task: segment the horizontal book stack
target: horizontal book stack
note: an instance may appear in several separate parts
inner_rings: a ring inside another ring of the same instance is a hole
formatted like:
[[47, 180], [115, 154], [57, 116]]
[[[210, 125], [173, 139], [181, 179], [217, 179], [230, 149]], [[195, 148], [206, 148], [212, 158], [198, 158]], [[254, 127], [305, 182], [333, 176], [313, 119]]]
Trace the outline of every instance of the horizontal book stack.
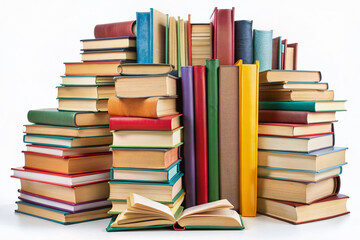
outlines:
[[346, 148], [340, 147], [334, 147], [334, 131], [335, 111], [345, 111], [344, 101], [335, 101], [333, 91], [327, 89], [328, 85], [320, 82], [322, 73], [314, 71], [287, 71], [271, 70], [260, 73], [259, 133], [258, 172], [258, 212], [296, 224], [330, 218], [348, 213], [346, 206], [347, 196], [339, 194], [340, 186], [340, 175], [342, 171], [342, 166], [346, 164], [345, 157]]
[[181, 206], [185, 194], [182, 188], [182, 174], [180, 170], [180, 145], [182, 145], [182, 127], [180, 121], [181, 114], [177, 113], [177, 78], [169, 74], [172, 70], [171, 65], [147, 64], [121, 64], [121, 75], [115, 78], [116, 95], [110, 98], [109, 102], [110, 126], [113, 136], [113, 142], [111, 146], [113, 154], [113, 161], [111, 170], [110, 193], [109, 199], [112, 203], [112, 208], [108, 213], [113, 214], [119, 214], [127, 208], [126, 200], [132, 192], [162, 203], [170, 207], [173, 214], [182, 210]]

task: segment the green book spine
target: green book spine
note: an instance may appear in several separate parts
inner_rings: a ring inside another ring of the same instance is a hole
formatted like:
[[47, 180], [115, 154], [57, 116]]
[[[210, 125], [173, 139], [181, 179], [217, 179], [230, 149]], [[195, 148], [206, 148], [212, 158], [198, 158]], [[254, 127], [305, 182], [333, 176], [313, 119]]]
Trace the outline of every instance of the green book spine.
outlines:
[[207, 79], [207, 109], [208, 143], [208, 175], [209, 177], [208, 182], [209, 202], [219, 200], [220, 195], [219, 184], [219, 108], [218, 110], [219, 102], [219, 98], [218, 100], [219, 93], [218, 89], [219, 83], [218, 77], [219, 61], [218, 59], [206, 59]]
[[28, 121], [33, 123], [40, 124], [52, 125], [65, 126], [75, 127], [77, 126], [75, 120], [77, 112], [69, 111], [59, 111], [56, 109], [40, 109], [38, 110], [30, 110], [27, 115]]
[[297, 101], [289, 102], [271, 101], [259, 101], [259, 109], [262, 110], [279, 110], [298, 111], [306, 111], [315, 112], [315, 108], [316, 102], [314, 101]]
[[181, 77], [181, 55], [180, 38], [180, 17], [178, 17], [177, 26], [177, 43], [178, 55], [177, 53], [178, 60], [177, 64], [178, 77]]
[[165, 40], [165, 64], [168, 64], [168, 60], [169, 44], [169, 16], [170, 15], [166, 14], [166, 25]]

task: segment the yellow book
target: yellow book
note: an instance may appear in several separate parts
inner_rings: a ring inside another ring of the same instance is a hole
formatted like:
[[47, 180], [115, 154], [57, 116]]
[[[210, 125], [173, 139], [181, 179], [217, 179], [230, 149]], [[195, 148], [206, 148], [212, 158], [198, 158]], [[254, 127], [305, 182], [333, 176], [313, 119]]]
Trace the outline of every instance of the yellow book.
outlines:
[[235, 65], [239, 67], [239, 153], [240, 199], [240, 213], [244, 216], [256, 216], [257, 202], [257, 159], [258, 137], [258, 101], [259, 69], [259, 64], [258, 60], [255, 64], [242, 64], [242, 60], [239, 60]]

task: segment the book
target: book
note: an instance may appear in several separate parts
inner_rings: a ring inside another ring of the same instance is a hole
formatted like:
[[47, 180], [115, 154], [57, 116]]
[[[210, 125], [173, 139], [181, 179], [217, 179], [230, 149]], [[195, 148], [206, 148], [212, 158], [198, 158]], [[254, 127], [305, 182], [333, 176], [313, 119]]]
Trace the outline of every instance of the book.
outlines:
[[282, 47], [281, 60], [281, 70], [285, 70], [285, 62], [287, 50], [287, 39], [283, 39], [281, 42]]
[[71, 174], [77, 174], [95, 171], [105, 170], [109, 170], [112, 163], [112, 159], [111, 152], [96, 153], [79, 155], [69, 156], [61, 156], [51, 155], [40, 153], [31, 152], [23, 151], [25, 159], [25, 167], [28, 168], [52, 172], [56, 173]]
[[298, 111], [294, 111], [272, 110], [259, 110], [259, 122], [282, 123], [305, 124], [319, 123], [326, 122], [332, 122], [336, 121], [335, 114], [335, 112], [318, 112]]
[[165, 116], [179, 114], [176, 110], [176, 105], [177, 97], [161, 97], [139, 98], [120, 98], [112, 97], [109, 98], [108, 111], [111, 116], [119, 116], [142, 117], [157, 118]]
[[135, 37], [136, 35], [136, 23], [135, 19], [130, 21], [116, 22], [117, 23], [100, 24], [96, 25], [94, 29], [94, 34], [95, 38], [104, 38], [125, 37]]
[[195, 123], [195, 142], [196, 150], [195, 154], [196, 184], [196, 204], [203, 204], [208, 202], [208, 167], [207, 130], [207, 107], [206, 102], [207, 98], [206, 87], [206, 65], [196, 65], [193, 67], [194, 73], [194, 101]]
[[124, 61], [100, 61], [98, 62], [82, 62], [64, 63], [65, 65], [65, 75], [79, 75], [77, 76], [84, 75], [110, 75], [108, 76], [118, 75], [118, 66]]
[[273, 70], [269, 70], [263, 72], [259, 74], [259, 81], [262, 85], [262, 83], [279, 82], [310, 82], [312, 83], [321, 81], [321, 72], [319, 71], [295, 71]]
[[314, 171], [319, 171], [319, 170], [328, 168], [333, 166], [340, 165], [345, 163], [345, 153], [348, 148], [338, 147], [332, 147], [334, 148], [329, 148], [311, 152], [312, 153], [303, 153], [291, 152], [277, 151], [259, 150], [258, 155], [258, 165], [263, 166], [277, 168], [298, 169]]
[[296, 43], [288, 44], [286, 40], [283, 44], [284, 44], [284, 64], [283, 69], [286, 70], [297, 70], [297, 55], [298, 43]]
[[258, 133], [261, 135], [287, 136], [292, 137], [296, 137], [308, 135], [320, 134], [331, 133], [333, 130], [332, 123], [327, 123], [305, 124], [297, 124], [275, 123], [259, 123], [258, 129]]
[[303, 90], [275, 89], [272, 89], [268, 90], [260, 90], [259, 99], [261, 101], [325, 101], [334, 100], [334, 92], [331, 90]]
[[110, 200], [117, 199], [126, 199], [130, 193], [135, 193], [151, 199], [157, 201], [165, 201], [170, 202], [177, 198], [177, 194], [182, 190], [182, 179], [183, 173], [179, 173], [168, 183], [151, 183], [147, 182], [115, 181], [109, 181], [110, 189], [110, 193], [109, 198]]
[[181, 160], [179, 160], [173, 164], [169, 167], [165, 169], [150, 169], [128, 168], [111, 168], [111, 181], [129, 181], [146, 182], [150, 182], [169, 183], [175, 177], [180, 173], [180, 164]]
[[103, 182], [90, 184], [74, 187], [69, 187], [58, 185], [26, 180], [24, 179], [20, 179], [21, 185], [21, 190], [32, 194], [39, 195], [57, 200], [64, 201], [71, 203], [79, 203], [88, 202], [96, 200], [102, 200], [106, 199], [109, 195], [109, 185], [107, 182]]
[[252, 64], [253, 62], [253, 28], [252, 30], [253, 21], [245, 20], [239, 20], [235, 22], [234, 28], [235, 32], [235, 62], [236, 62], [241, 59], [242, 59], [244, 64]]
[[146, 76], [121, 76], [115, 77], [115, 96], [119, 98], [137, 98], [152, 97], [177, 96], [177, 86], [176, 88], [178, 78], [171, 75], [148, 75]]
[[171, 115], [158, 118], [152, 118], [132, 117], [114, 116], [110, 117], [109, 124], [110, 130], [149, 130], [170, 131], [174, 130], [180, 126], [180, 120], [183, 114], [177, 114], [175, 115]]
[[110, 86], [114, 86], [114, 81], [113, 76], [100, 76], [92, 75], [94, 76], [88, 75], [83, 75], [85, 76], [77, 75], [70, 75], [68, 76], [61, 76], [62, 80], [61, 85], [64, 86], [74, 86], [72, 85], [79, 86], [85, 86], [89, 85], [92, 86], [94, 85], [98, 86], [105, 85]]
[[49, 155], [62, 156], [69, 156], [85, 154], [96, 153], [109, 152], [109, 146], [102, 146], [73, 148], [53, 147], [54, 146], [36, 145], [28, 144], [27, 143], [26, 148], [28, 152], [40, 153]]
[[190, 30], [189, 37], [189, 51], [191, 51], [189, 54], [189, 62], [191, 59], [191, 64], [189, 65], [206, 65], [206, 59], [211, 59], [212, 52], [211, 37], [211, 24], [209, 23], [190, 23], [190, 26], [188, 26]]
[[48, 207], [54, 209], [71, 213], [77, 213], [92, 210], [111, 206], [110, 202], [106, 200], [98, 200], [76, 204], [58, 200], [26, 192], [19, 190], [19, 195], [18, 197], [21, 201], [46, 207]]
[[[253, 34], [253, 39], [254, 57], [254, 61], [259, 61], [260, 63], [259, 68], [259, 72], [262, 72], [267, 70], [271, 70], [272, 66], [272, 44], [273, 30], [266, 31], [264, 30], [258, 30], [254, 29]], [[262, 82], [261, 79], [260, 82]]]
[[182, 144], [182, 128], [184, 127], [180, 127], [171, 131], [150, 131], [152, 130], [144, 131], [130, 131], [126, 130], [118, 131], [112, 131], [113, 135], [113, 142], [111, 147], [123, 147], [158, 148], [171, 148], [176, 147]]
[[187, 194], [185, 202], [185, 207], [190, 207], [196, 205], [196, 179], [195, 154], [196, 150], [195, 143], [195, 123], [194, 100], [194, 85], [193, 66], [186, 66], [181, 68], [182, 74], [182, 96], [183, 100], [182, 104], [183, 108], [183, 121], [184, 129], [183, 133], [184, 143], [183, 151], [184, 157], [184, 171], [187, 173], [184, 176], [184, 187]]
[[276, 69], [281, 70], [281, 56], [282, 50], [281, 37], [277, 37], [272, 39], [272, 69]]
[[242, 64], [242, 60], [240, 60], [235, 64], [239, 69], [239, 146], [239, 171], [240, 201], [240, 205], [239, 209], [243, 217], [244, 216], [256, 216], [256, 210], [257, 168], [258, 128], [258, 93], [259, 71], [259, 63], [251, 64]]
[[263, 83], [259, 85], [260, 90], [280, 89], [299, 90], [328, 90], [328, 83], [323, 83], [325, 82], [320, 83], [304, 82], [273, 82], [269, 83]]
[[110, 174], [109, 170], [99, 171], [95, 172], [91, 172], [80, 174], [64, 174], [49, 172], [40, 171], [26, 168], [22, 167], [18, 167], [16, 168], [11, 168], [14, 172], [11, 177], [47, 183], [57, 184], [65, 186], [72, 187], [84, 185], [97, 182], [101, 182], [110, 180]]
[[258, 197], [270, 199], [288, 201], [309, 204], [316, 201], [330, 196], [335, 195], [339, 192], [340, 188], [340, 177], [338, 176], [328, 178], [315, 182], [304, 182], [284, 180], [267, 178], [258, 178]]
[[165, 64], [168, 64], [169, 62], [169, 58], [168, 54], [169, 52], [169, 14], [166, 14], [166, 20], [165, 37]]
[[39, 109], [33, 110], [28, 111], [27, 118], [29, 122], [37, 124], [53, 125], [60, 126], [78, 127], [85, 126], [104, 125], [108, 125], [109, 117], [108, 113], [96, 112], [97, 113], [91, 112], [86, 112], [64, 111], [59, 111], [53, 108], [47, 108], [43, 109]]
[[61, 136], [45, 135], [41, 135], [25, 134], [24, 137], [24, 142], [27, 143], [42, 145], [52, 146], [59, 147], [65, 147], [70, 148], [74, 147], [97, 146], [106, 145], [111, 144], [112, 140], [112, 136], [110, 135], [83, 137], [69, 137]]
[[234, 210], [239, 211], [239, 195], [240, 197], [239, 188], [239, 71], [238, 66], [220, 66], [219, 69], [219, 155], [220, 199], [227, 199], [234, 205]]
[[15, 212], [24, 214], [37, 217], [43, 219], [63, 224], [71, 224], [84, 222], [92, 220], [96, 220], [111, 217], [106, 213], [109, 209], [108, 207], [77, 213], [72, 213], [38, 205], [26, 202], [20, 201], [16, 202], [17, 206], [17, 210]]
[[206, 59], [207, 97], [207, 111], [208, 151], [208, 157], [209, 195], [209, 202], [215, 201], [220, 199], [219, 178], [219, 76], [218, 78], [219, 70], [219, 59]]
[[67, 111], [82, 111], [86, 112], [90, 111], [97, 112], [104, 112], [108, 111], [108, 98], [85, 98], [87, 99], [81, 98], [58, 98], [58, 110]]
[[131, 76], [138, 75], [142, 76], [143, 75], [158, 75], [169, 74], [174, 70], [174, 66], [170, 64], [143, 64], [135, 63], [137, 64], [128, 63], [126, 64], [120, 64], [118, 70], [119, 68], [119, 74], [124, 76], [127, 75]]
[[186, 51], [187, 51], [186, 47], [187, 37], [187, 32], [185, 28], [186, 25], [187, 27], [187, 22], [182, 19], [179, 17], [178, 16], [177, 25], [177, 52], [178, 50], [177, 57], [178, 57], [177, 61], [178, 67], [177, 65], [178, 73], [178, 77], [181, 77], [181, 67], [183, 66], [187, 66]]
[[114, 95], [115, 91], [114, 86], [59, 86], [57, 87], [58, 93], [58, 98], [109, 98], [109, 97]]
[[[109, 224], [107, 231], [114, 231], [138, 229], [166, 227], [170, 227], [176, 223], [178, 224], [181, 230], [188, 229], [226, 229], [239, 230], [244, 228], [240, 215], [235, 210], [229, 210], [233, 207], [229, 201], [225, 199], [185, 209], [181, 214], [176, 212], [175, 216], [168, 207], [137, 194], [132, 193], [127, 200], [128, 208], [119, 215], [118, 215], [116, 219]], [[178, 229], [175, 225], [173, 229]]]
[[188, 66], [192, 66], [192, 46], [191, 35], [192, 31], [191, 20], [191, 14], [188, 14], [187, 27], [187, 35], [188, 51]]
[[219, 59], [219, 65], [233, 65], [235, 57], [234, 54], [235, 50], [234, 43], [234, 16], [235, 8], [227, 9], [218, 9], [216, 6], [210, 18], [211, 25], [212, 29], [211, 34], [212, 32], [212, 59]]
[[112, 148], [113, 158], [113, 167], [132, 168], [160, 169], [165, 169], [175, 162], [180, 158], [179, 152], [181, 147], [177, 147], [173, 148], [161, 148], [157, 149], [153, 148]]
[[91, 39], [86, 39], [80, 40], [82, 43], [83, 48], [81, 50], [85, 51], [102, 50], [111, 50], [129, 48], [133, 50], [135, 50], [136, 44], [136, 37], [124, 36], [122, 37], [101, 38]]
[[310, 152], [330, 147], [332, 147], [334, 143], [334, 137], [332, 133], [331, 134], [311, 135], [304, 136], [300, 137], [287, 137], [273, 136], [259, 135], [258, 140], [258, 148], [264, 150], [286, 151], [303, 152]]
[[322, 112], [345, 111], [345, 100], [335, 100], [331, 101], [290, 101], [292, 102], [284, 101], [283, 102], [277, 101], [260, 101], [259, 104], [259, 110], [287, 110], [299, 111]]
[[135, 49], [129, 48], [121, 48], [123, 49], [106, 50], [100, 49], [89, 51], [85, 51], [81, 53], [81, 60], [85, 62], [110, 61], [116, 61], [120, 60], [121, 61], [132, 62], [136, 62], [136, 54]]
[[279, 201], [268, 199], [258, 199], [259, 205], [258, 212], [275, 218], [281, 220], [295, 224], [299, 224], [327, 219], [343, 215], [350, 213], [349, 212], [346, 207], [348, 196], [340, 194], [338, 194], [311, 204], [310, 205]]
[[33, 124], [29, 125], [24, 125], [26, 130], [25, 129], [25, 133], [29, 134], [40, 135], [55, 135], [59, 136], [78, 137], [79, 137], [102, 136], [111, 134], [108, 126], [104, 126], [84, 127], [70, 127], [64, 126], [46, 125], [36, 124]]
[[170, 65], [174, 66], [174, 70], [179, 70], [178, 67], [178, 47], [177, 28], [177, 20], [174, 18], [176, 17], [169, 17], [168, 29], [169, 39], [169, 44], [168, 42], [169, 47], [168, 52], [169, 58], [168, 60]]

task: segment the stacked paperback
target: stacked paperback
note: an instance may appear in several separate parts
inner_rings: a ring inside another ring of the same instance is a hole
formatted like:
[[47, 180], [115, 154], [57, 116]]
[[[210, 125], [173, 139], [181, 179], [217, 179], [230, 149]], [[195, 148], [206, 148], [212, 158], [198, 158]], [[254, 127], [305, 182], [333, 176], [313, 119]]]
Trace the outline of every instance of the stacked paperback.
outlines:
[[320, 84], [321, 76], [320, 72], [312, 71], [286, 71], [272, 70], [260, 73], [259, 133], [258, 186], [258, 212], [296, 224], [330, 218], [348, 213], [346, 206], [347, 196], [339, 194], [340, 186], [340, 175], [345, 164], [345, 152], [347, 148], [339, 147], [334, 147], [334, 131], [335, 111], [345, 111], [344, 101], [335, 101], [333, 91], [327, 90], [328, 86], [325, 82]]

